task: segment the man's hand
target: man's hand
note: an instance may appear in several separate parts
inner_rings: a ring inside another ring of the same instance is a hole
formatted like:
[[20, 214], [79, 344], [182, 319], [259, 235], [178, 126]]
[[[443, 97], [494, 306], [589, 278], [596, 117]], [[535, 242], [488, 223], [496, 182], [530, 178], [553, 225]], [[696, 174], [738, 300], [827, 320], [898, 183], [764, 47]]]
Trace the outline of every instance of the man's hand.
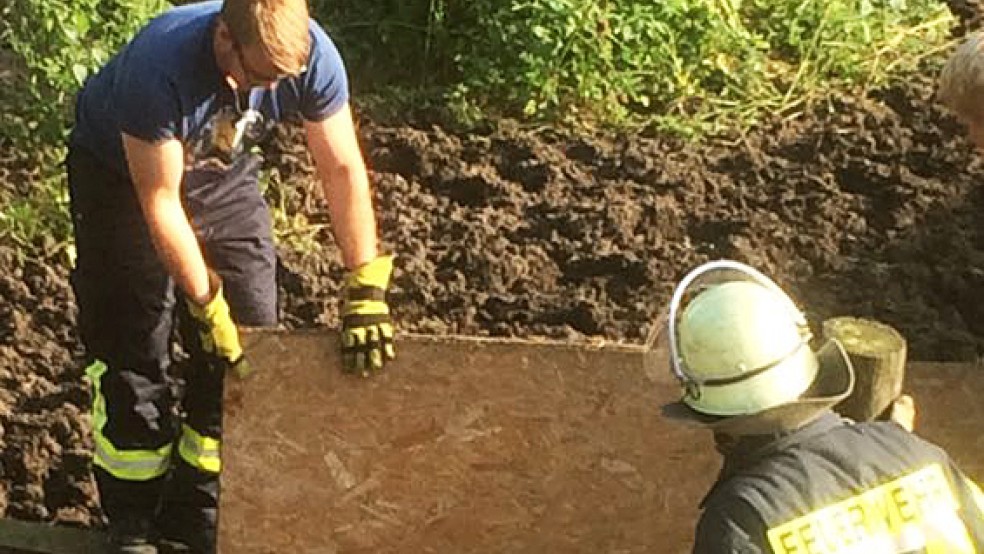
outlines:
[[893, 401], [890, 408], [890, 420], [895, 422], [910, 432], [914, 431], [914, 426], [916, 414], [914, 399], [909, 395], [903, 394]]
[[393, 265], [393, 255], [383, 255], [355, 269], [346, 280], [342, 313], [342, 352], [344, 369], [353, 372], [359, 372], [365, 375], [371, 370], [381, 369], [385, 362], [395, 358], [394, 341], [394, 331], [390, 314], [390, 310], [385, 298]]
[[229, 306], [224, 297], [222, 287], [218, 279], [214, 279], [215, 286], [212, 298], [204, 304], [199, 304], [188, 298], [189, 312], [197, 324], [203, 351], [209, 356], [218, 361], [218, 365], [223, 369], [233, 369], [241, 378], [250, 373], [250, 369], [245, 360], [239, 338], [239, 332], [231, 317]]

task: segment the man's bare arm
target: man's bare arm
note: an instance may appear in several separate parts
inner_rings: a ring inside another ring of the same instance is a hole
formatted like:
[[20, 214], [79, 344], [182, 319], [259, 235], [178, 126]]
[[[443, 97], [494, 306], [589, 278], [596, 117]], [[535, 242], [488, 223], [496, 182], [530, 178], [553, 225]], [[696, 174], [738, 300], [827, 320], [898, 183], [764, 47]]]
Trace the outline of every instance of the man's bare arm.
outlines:
[[184, 158], [183, 147], [179, 141], [172, 139], [157, 143], [152, 143], [124, 134], [123, 141], [131, 176], [155, 247], [168, 272], [190, 299], [199, 304], [207, 303], [212, 294], [207, 267], [193, 230], [181, 203], [180, 189], [184, 168]]
[[366, 168], [356, 134], [350, 108], [347, 104], [344, 108], [322, 121], [305, 122], [308, 147], [314, 159], [330, 211], [335, 237], [342, 251], [343, 262], [350, 270], [375, 259], [377, 255], [377, 237], [376, 222]]

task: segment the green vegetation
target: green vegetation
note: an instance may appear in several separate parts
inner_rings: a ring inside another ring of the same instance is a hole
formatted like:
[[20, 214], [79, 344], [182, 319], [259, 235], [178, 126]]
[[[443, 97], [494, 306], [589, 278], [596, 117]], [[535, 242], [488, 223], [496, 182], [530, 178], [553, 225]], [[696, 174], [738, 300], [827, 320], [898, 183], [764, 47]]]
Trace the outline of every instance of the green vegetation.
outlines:
[[831, 89], [882, 84], [885, 80], [914, 71], [920, 61], [945, 47], [953, 21], [944, 4], [935, 0], [549, 0], [476, 0], [471, 2], [384, 0], [373, 2], [322, 0], [314, 5], [341, 46], [357, 86], [390, 99], [401, 97], [428, 100], [450, 108], [455, 116], [469, 120], [485, 117], [507, 116], [530, 120], [625, 127], [647, 126], [699, 135], [752, 124], [764, 113], [787, 113]]
[[67, 190], [61, 164], [72, 106], [72, 97], [87, 76], [98, 69], [149, 17], [169, 5], [163, 0], [11, 0], [0, 8], [0, 60], [8, 60], [0, 68], [0, 102], [5, 108], [0, 114], [0, 153], [9, 179], [24, 180], [9, 188], [6, 183], [0, 184], [0, 241], [9, 240], [25, 255], [52, 255], [70, 253], [70, 225], [67, 213]]
[[[755, 124], [765, 114], [794, 115], [811, 101], [836, 90], [863, 90], [909, 74], [939, 59], [954, 21], [943, 3], [934, 0], [400, 0], [311, 0], [314, 15], [327, 26], [344, 54], [359, 105], [377, 115], [414, 113], [415, 108], [438, 109], [450, 122], [468, 124], [507, 116], [534, 123], [666, 130], [697, 138]], [[0, 238], [12, 238], [22, 246], [64, 242], [64, 187], [57, 162], [69, 119], [72, 93], [150, 16], [168, 6], [166, 0], [12, 0], [0, 7], [0, 54], [14, 54], [14, 75], [1, 82], [0, 149], [26, 153], [16, 163], [39, 163], [38, 184], [14, 201], [0, 187]], [[306, 244], [306, 233], [293, 233], [294, 217], [277, 214], [280, 233]]]
[[64, 137], [72, 96], [89, 74], [95, 72], [150, 17], [170, 5], [164, 0], [11, 0], [0, 12], [0, 45], [14, 53], [26, 70], [17, 80], [14, 90], [7, 92], [11, 97], [3, 100], [14, 109], [4, 111], [0, 123], [2, 134], [20, 144], [47, 145], [56, 143]]

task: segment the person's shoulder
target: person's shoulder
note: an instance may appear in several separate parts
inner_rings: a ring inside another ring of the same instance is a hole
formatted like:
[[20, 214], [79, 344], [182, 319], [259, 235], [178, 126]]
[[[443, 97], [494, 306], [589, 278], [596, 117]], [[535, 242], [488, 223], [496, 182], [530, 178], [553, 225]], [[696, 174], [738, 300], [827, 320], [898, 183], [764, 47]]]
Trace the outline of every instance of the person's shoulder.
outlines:
[[720, 489], [712, 493], [705, 505], [698, 522], [695, 533], [695, 546], [693, 552], [697, 554], [724, 552], [747, 554], [757, 554], [763, 551], [761, 546], [763, 531], [760, 517], [754, 509], [738, 497]]
[[212, 20], [221, 11], [221, 2], [217, 0], [204, 1], [170, 8], [151, 18], [145, 26], [141, 34], [147, 36], [151, 36], [171, 33], [178, 29], [182, 29], [197, 24], [209, 24]]
[[904, 442], [923, 443], [927, 442], [915, 434], [907, 430], [898, 423], [891, 421], [873, 420], [869, 421], [857, 422], [851, 420], [845, 419], [846, 424], [835, 429], [834, 432], [849, 433], [854, 433], [863, 436], [882, 436], [891, 437]]
[[178, 6], [174, 6], [162, 12], [159, 18], [170, 19], [193, 19], [217, 14], [221, 12], [222, 8], [222, 0], [207, 0], [209, 1], [195, 2]]
[[755, 474], [736, 474], [717, 481], [707, 493], [701, 503], [704, 517], [710, 522], [733, 521], [746, 521], [753, 517], [757, 512], [744, 496], [743, 492], [754, 485], [760, 477]]
[[313, 17], [309, 19], [309, 34], [313, 43], [311, 45], [312, 51], [336, 50], [336, 46], [327, 29]]
[[309, 25], [309, 32], [311, 40], [309, 63], [309, 69], [315, 69], [318, 76], [329, 77], [344, 73], [344, 64], [341, 54], [329, 34], [315, 19], [311, 18]]
[[887, 449], [899, 452], [917, 453], [924, 457], [928, 456], [944, 460], [950, 459], [948, 455], [942, 447], [921, 437], [916, 433], [909, 431], [894, 421], [868, 421], [864, 422], [852, 422], [838, 429], [835, 433], [845, 436], [853, 433], [855, 440], [885, 445]]
[[123, 57], [123, 63], [138, 73], [151, 73], [163, 76], [181, 72], [183, 68], [194, 66], [200, 62], [204, 41], [208, 40], [208, 31], [220, 11], [221, 3], [216, 1], [208, 1], [172, 8], [151, 19], [129, 44]]

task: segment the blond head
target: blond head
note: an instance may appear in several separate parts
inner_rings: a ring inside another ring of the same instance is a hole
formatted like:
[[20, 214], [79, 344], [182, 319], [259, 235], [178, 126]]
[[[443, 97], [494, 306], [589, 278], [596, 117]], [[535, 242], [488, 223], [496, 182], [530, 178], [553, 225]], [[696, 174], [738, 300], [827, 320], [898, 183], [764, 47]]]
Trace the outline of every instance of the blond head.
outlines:
[[938, 96], [941, 102], [958, 116], [976, 120], [984, 116], [984, 33], [979, 31], [972, 34], [960, 45], [946, 63], [941, 75]]
[[221, 12], [222, 19], [228, 27], [232, 38], [242, 46], [259, 45], [271, 63], [281, 72], [291, 74], [298, 73], [307, 62], [310, 47], [308, 6], [306, 0], [224, 0]]

